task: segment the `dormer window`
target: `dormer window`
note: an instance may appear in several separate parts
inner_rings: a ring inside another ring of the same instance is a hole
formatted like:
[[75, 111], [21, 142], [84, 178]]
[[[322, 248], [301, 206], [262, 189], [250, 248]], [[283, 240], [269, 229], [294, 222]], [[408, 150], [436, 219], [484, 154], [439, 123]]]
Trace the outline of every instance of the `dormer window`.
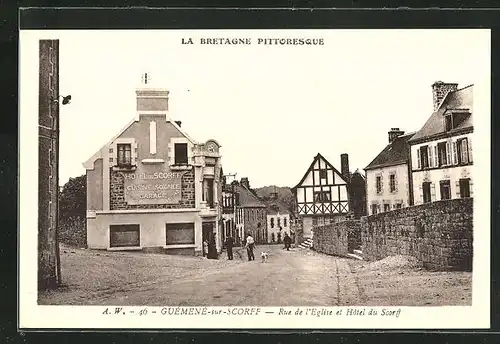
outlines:
[[445, 116], [445, 130], [448, 131], [452, 130], [454, 128], [453, 125], [453, 120], [451, 112], [450, 114], [446, 115]]
[[444, 116], [445, 126], [445, 131], [450, 131], [457, 128], [470, 114], [470, 113], [468, 109], [454, 109], [447, 112], [446, 112]]

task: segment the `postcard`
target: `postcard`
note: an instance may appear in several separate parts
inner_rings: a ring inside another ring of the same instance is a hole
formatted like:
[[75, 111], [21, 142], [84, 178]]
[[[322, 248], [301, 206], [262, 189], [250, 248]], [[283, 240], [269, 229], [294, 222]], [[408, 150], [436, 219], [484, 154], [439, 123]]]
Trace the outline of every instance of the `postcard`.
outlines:
[[488, 328], [490, 324], [490, 31], [485, 29], [359, 30], [319, 29], [307, 30], [20, 30], [20, 101], [19, 328], [234, 329], [433, 329]]

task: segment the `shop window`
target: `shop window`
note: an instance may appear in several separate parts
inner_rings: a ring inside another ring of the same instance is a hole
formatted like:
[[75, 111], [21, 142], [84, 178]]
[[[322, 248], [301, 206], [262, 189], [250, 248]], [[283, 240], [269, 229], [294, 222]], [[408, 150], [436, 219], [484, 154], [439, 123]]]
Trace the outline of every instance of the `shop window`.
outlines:
[[173, 223], [171, 224], [166, 224], [166, 245], [192, 244], [196, 243], [195, 242], [195, 238], [194, 223]]
[[117, 165], [120, 167], [130, 167], [132, 164], [131, 144], [117, 144]]
[[174, 144], [175, 154], [175, 164], [178, 165], [184, 165], [188, 164], [188, 148], [187, 143], [176, 143]]
[[140, 247], [140, 226], [137, 224], [128, 224], [126, 225], [110, 225], [110, 247]]
[[440, 186], [441, 200], [446, 200], [451, 199], [451, 195], [450, 182], [449, 180], [443, 180], [441, 181], [440, 182]]

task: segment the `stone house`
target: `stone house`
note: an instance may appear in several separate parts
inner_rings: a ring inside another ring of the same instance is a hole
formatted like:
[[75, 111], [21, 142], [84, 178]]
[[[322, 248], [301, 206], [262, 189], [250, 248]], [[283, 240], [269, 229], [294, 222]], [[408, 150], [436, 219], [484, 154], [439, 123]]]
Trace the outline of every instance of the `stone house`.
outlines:
[[250, 187], [248, 178], [241, 178], [240, 182], [234, 182], [235, 191], [237, 195], [236, 216], [236, 230], [239, 242], [243, 243], [246, 236], [249, 232], [253, 236], [256, 243], [258, 244], [267, 242], [267, 206], [256, 194]]
[[291, 232], [291, 211], [281, 202], [277, 198], [277, 194], [273, 193], [270, 200], [266, 202], [267, 206], [267, 243], [281, 243], [286, 233], [290, 236], [293, 236]]
[[409, 140], [411, 160], [411, 183], [413, 191], [415, 205], [441, 200], [472, 197], [473, 189], [472, 167], [473, 163], [472, 145], [473, 127], [473, 85], [458, 89], [458, 84], [438, 81], [432, 85], [432, 89], [434, 109], [428, 120], [416, 134]]
[[222, 246], [219, 231], [219, 213], [221, 157], [218, 144], [214, 139], [201, 143], [194, 141], [181, 127], [181, 123], [169, 118], [168, 108], [169, 90], [153, 87], [145, 81], [136, 91], [137, 98], [136, 117], [88, 160], [84, 163], [87, 173], [87, 242], [90, 249], [127, 250], [153, 249], [170, 254], [198, 255], [203, 253], [203, 241], [207, 240], [220, 252]]
[[410, 184], [410, 158], [409, 141], [415, 133], [410, 133], [406, 134], [398, 128], [393, 128], [388, 132], [389, 141], [388, 145], [381, 151], [365, 169], [366, 173], [367, 207], [368, 215], [373, 215], [379, 213], [402, 208], [412, 205], [412, 190]]

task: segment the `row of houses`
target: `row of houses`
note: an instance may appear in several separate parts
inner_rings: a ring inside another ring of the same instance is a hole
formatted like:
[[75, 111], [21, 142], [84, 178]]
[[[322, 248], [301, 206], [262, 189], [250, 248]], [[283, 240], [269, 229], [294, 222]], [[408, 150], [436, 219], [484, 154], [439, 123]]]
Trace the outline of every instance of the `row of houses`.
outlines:
[[392, 128], [388, 133], [388, 143], [376, 157], [365, 168], [365, 175], [358, 170], [354, 173], [349, 173], [348, 154], [341, 154], [340, 172], [318, 152], [300, 182], [293, 189], [297, 206], [296, 212], [303, 222], [303, 236], [306, 241], [312, 238], [314, 227], [368, 215], [372, 215], [406, 207], [435, 201], [473, 196], [471, 171], [473, 163], [472, 150], [472, 113], [473, 85], [458, 89], [458, 84], [438, 81], [432, 84], [433, 113], [418, 131], [406, 133], [398, 128]]
[[417, 205], [440, 200], [468, 197], [472, 196], [472, 178], [471, 171], [473, 163], [472, 148], [472, 140], [473, 126], [472, 118], [473, 98], [473, 85], [458, 89], [458, 84], [438, 81], [432, 85], [433, 105], [433, 112], [420, 129], [414, 132], [406, 133], [398, 128], [392, 128], [388, 133], [388, 144], [373, 160], [365, 169], [367, 185], [367, 203], [368, 215], [375, 214], [413, 205]]

